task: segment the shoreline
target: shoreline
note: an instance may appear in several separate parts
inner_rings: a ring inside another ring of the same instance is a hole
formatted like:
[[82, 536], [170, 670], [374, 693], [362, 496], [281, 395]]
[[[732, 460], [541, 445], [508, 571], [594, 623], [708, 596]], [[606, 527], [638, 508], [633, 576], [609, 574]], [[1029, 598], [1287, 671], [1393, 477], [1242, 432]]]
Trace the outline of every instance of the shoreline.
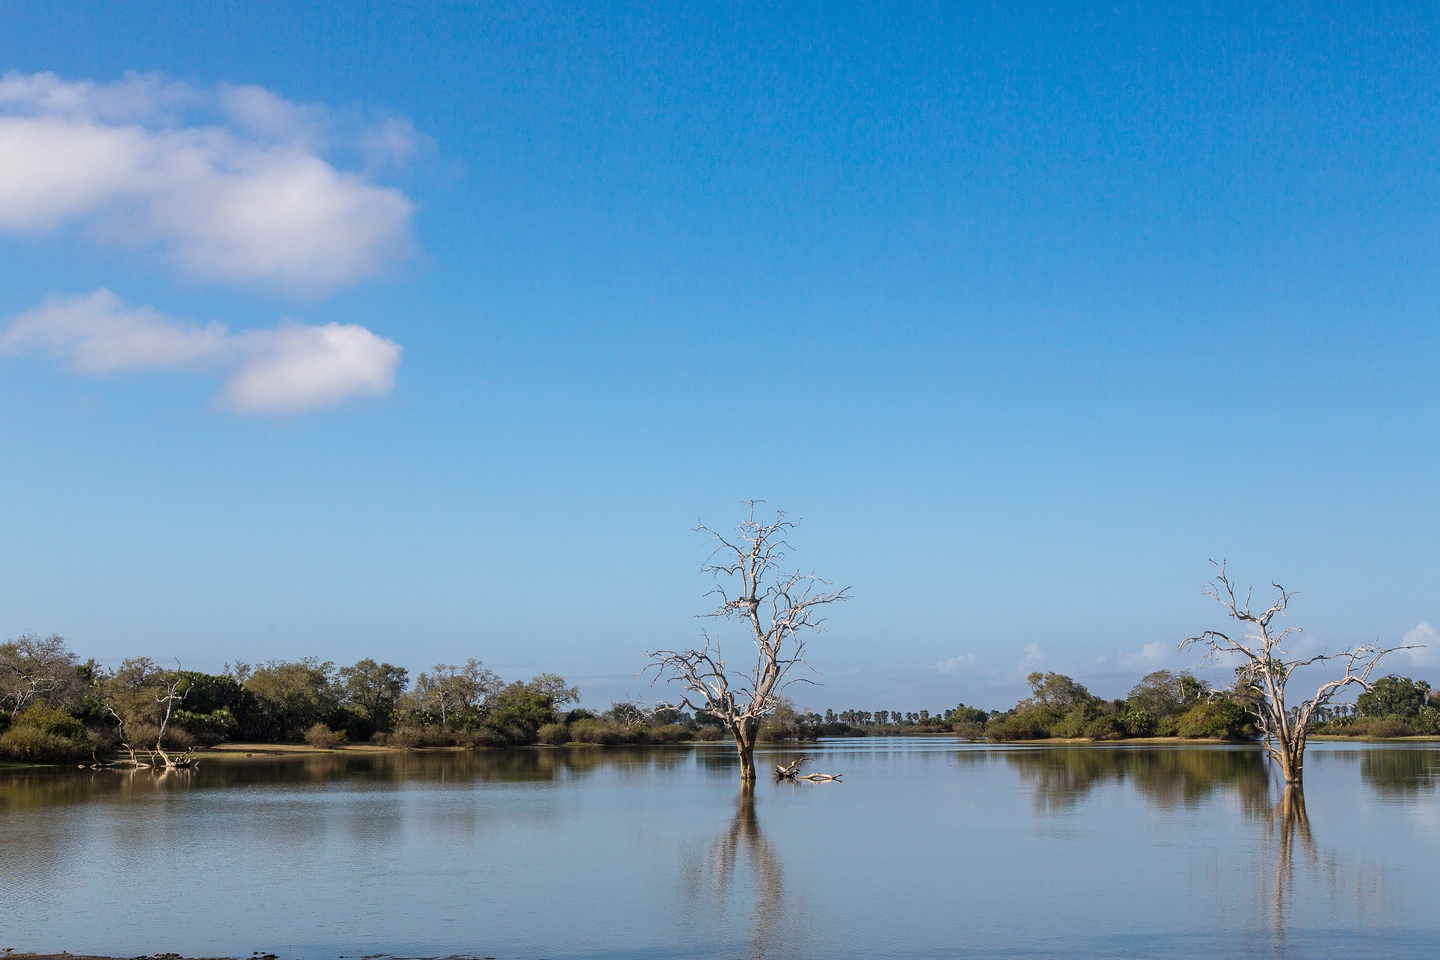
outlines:
[[[601, 744], [578, 742], [556, 745], [537, 744], [508, 747], [468, 747], [464, 746], [402, 747], [362, 743], [333, 748], [312, 747], [306, 744], [274, 743], [250, 743], [222, 744], [194, 751], [195, 758], [218, 760], [272, 759], [282, 757], [461, 752], [474, 750], [499, 751], [518, 749], [556, 750], [561, 749], [626, 749], [666, 747], [691, 747], [713, 743], [729, 747], [729, 741], [704, 741], [697, 740], [663, 744]], [[995, 747], [1056, 746], [1136, 747], [1182, 745], [1261, 745], [1261, 740], [1239, 741], [1211, 738], [1137, 737], [1114, 740], [1098, 740], [1087, 738], [1050, 738], [1003, 741], [955, 738], [958, 744]], [[1309, 742], [1395, 744], [1440, 742], [1440, 735], [1419, 735], [1385, 738], [1362, 736], [1356, 737], [1322, 734], [1309, 737]], [[71, 761], [19, 763], [0, 760], [0, 771], [61, 768], [74, 766], [89, 768], [91, 764]], [[819, 742], [847, 742], [881, 738], [880, 736], [826, 737], [816, 741], [773, 741], [762, 746], [798, 749]], [[897, 734], [892, 736], [922, 738], [953, 737], [953, 734]], [[61, 954], [74, 960], [90, 960], [73, 954]], [[0, 955], [0, 959], [22, 957], [17, 953]]]

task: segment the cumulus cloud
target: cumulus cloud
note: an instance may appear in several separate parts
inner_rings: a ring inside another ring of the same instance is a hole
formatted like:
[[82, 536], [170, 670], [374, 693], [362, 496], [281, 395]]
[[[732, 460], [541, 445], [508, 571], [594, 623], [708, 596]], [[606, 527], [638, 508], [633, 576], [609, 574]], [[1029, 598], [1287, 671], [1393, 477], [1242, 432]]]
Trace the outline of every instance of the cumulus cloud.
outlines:
[[931, 669], [934, 672], [944, 674], [955, 674], [973, 671], [979, 664], [979, 658], [973, 653], [965, 653], [954, 656], [934, 665]]
[[1024, 656], [1016, 668], [1021, 677], [1027, 675], [1031, 672], [1041, 669], [1043, 665], [1048, 659], [1037, 643], [1032, 642], [1025, 647]]
[[170, 318], [147, 306], [131, 307], [110, 291], [102, 289], [91, 294], [51, 299], [16, 318], [0, 335], [0, 354], [40, 352], [68, 363], [78, 374], [99, 375], [126, 369], [209, 369], [228, 376], [218, 400], [238, 412], [289, 413], [319, 409], [354, 397], [390, 393], [403, 348], [361, 326], [330, 323], [323, 326], [288, 324], [272, 329], [233, 332], [220, 323], [199, 324]]
[[1164, 660], [1170, 651], [1170, 647], [1165, 643], [1157, 641], [1145, 645], [1138, 651], [1125, 654], [1120, 657], [1118, 662], [1123, 668], [1131, 669], [1156, 667]]
[[1440, 663], [1440, 633], [1430, 623], [1420, 623], [1403, 634], [1402, 644], [1414, 648], [1399, 652], [1408, 656], [1415, 667], [1435, 666]]
[[89, 227], [95, 237], [123, 244], [158, 247], [192, 274], [210, 280], [259, 283], [292, 292], [320, 293], [372, 275], [409, 252], [412, 204], [400, 191], [373, 183], [366, 173], [339, 169], [321, 154], [341, 141], [373, 162], [376, 158], [403, 159], [419, 140], [405, 122], [393, 119], [344, 134], [325, 108], [295, 104], [259, 87], [198, 88], [152, 76], [131, 75], [116, 83], [70, 82], [48, 73], [30, 75], [10, 73], [0, 77], [0, 232], [42, 234], [75, 222]]

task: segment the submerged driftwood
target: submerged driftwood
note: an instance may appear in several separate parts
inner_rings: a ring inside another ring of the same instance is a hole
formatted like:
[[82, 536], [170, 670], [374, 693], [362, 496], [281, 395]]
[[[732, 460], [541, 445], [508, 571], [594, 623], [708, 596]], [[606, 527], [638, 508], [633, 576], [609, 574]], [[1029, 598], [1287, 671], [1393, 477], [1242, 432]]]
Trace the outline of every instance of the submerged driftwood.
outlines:
[[818, 783], [823, 782], [839, 782], [842, 775], [816, 773], [804, 776], [799, 775], [800, 766], [806, 762], [813, 762], [813, 758], [801, 757], [787, 765], [775, 765], [775, 777], [777, 781], [787, 781], [794, 782], [805, 781]]

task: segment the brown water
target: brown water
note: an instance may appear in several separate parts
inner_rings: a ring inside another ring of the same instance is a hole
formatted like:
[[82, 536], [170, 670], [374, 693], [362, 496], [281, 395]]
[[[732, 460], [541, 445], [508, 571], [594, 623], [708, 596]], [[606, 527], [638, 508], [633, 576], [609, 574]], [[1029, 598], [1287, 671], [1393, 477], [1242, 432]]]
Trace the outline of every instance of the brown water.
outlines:
[[[245, 956], [260, 950], [288, 957], [491, 955], [497, 957], [1136, 957], [1427, 957], [1436, 955], [1440, 869], [1440, 745], [1313, 745], [1304, 797], [1286, 796], [1254, 747], [998, 747], [909, 738], [829, 742], [807, 749], [819, 771], [843, 773], [843, 783], [822, 785], [762, 783], [751, 798], [740, 796], [733, 756], [724, 746], [338, 755], [206, 762], [194, 773], [171, 775], [66, 769], [0, 772], [0, 948], [130, 955], [168, 951]], [[776, 763], [798, 755], [787, 748], [761, 758]]]

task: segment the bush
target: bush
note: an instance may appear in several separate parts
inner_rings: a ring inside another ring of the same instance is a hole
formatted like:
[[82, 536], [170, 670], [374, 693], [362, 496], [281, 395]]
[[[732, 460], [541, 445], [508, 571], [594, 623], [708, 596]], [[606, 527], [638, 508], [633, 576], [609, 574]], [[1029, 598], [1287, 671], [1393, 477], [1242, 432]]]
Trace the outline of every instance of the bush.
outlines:
[[1234, 740], [1253, 739], [1257, 733], [1250, 716], [1239, 703], [1228, 699], [1213, 699], [1200, 702], [1179, 718], [1177, 733], [1180, 737], [1195, 739], [1217, 739]]
[[1157, 731], [1158, 723], [1156, 717], [1150, 712], [1142, 708], [1129, 708], [1122, 714], [1119, 722], [1125, 733], [1130, 736], [1139, 737], [1153, 736]]
[[721, 728], [712, 726], [703, 726], [695, 733], [695, 739], [706, 742], [713, 742], [721, 740], [724, 736], [724, 732]]
[[793, 734], [782, 725], [774, 723], [766, 723], [761, 726], [757, 733], [757, 739], [761, 742], [778, 742], [793, 739]]
[[13, 720], [12, 727], [17, 728], [29, 727], [69, 739], [80, 739], [83, 735], [83, 724], [65, 710], [42, 703], [36, 703], [17, 715]]
[[173, 719], [173, 724], [182, 727], [198, 741], [207, 745], [217, 744], [235, 735], [240, 727], [228, 707], [205, 713], [177, 710]]
[[0, 736], [0, 759], [18, 762], [54, 762], [86, 758], [89, 754], [88, 745], [38, 728], [14, 725]]
[[1050, 736], [1070, 739], [1086, 737], [1088, 726], [1095, 717], [1095, 713], [1089, 704], [1080, 704], [1073, 707], [1069, 712], [1050, 728]]
[[990, 739], [1001, 742], [1011, 741], [1044, 739], [1051, 736], [1050, 724], [1058, 722], [1059, 718], [1046, 711], [1031, 709], [1026, 709], [991, 719], [986, 725], [985, 732]]
[[1115, 717], [1110, 715], [1101, 715], [1092, 719], [1085, 727], [1084, 735], [1093, 740], [1118, 740], [1123, 738], [1124, 734], [1119, 723]]
[[90, 755], [90, 745], [80, 721], [65, 711], [45, 704], [36, 704], [15, 717], [0, 739], [0, 759], [22, 762], [56, 762], [82, 758]]
[[563, 723], [549, 723], [541, 726], [537, 732], [537, 738], [540, 743], [555, 746], [560, 746], [569, 742], [570, 736], [567, 726]]
[[1370, 721], [1364, 725], [1365, 731], [1363, 735], [1376, 738], [1394, 738], [1414, 735], [1415, 731], [1411, 726], [1398, 720], [1383, 718]]
[[305, 742], [312, 747], [319, 749], [335, 749], [339, 747], [341, 742], [341, 735], [338, 734], [327, 725], [321, 722], [317, 722], [306, 731], [304, 738]]
[[611, 745], [627, 742], [627, 732], [620, 726], [609, 721], [598, 719], [583, 719], [571, 725], [570, 736], [575, 742], [591, 744]]
[[460, 742], [464, 745], [471, 748], [502, 748], [508, 746], [509, 742], [502, 733], [488, 727], [482, 727], [464, 732], [460, 738]]
[[687, 742], [696, 738], [695, 732], [680, 724], [669, 724], [648, 728], [647, 733], [652, 743], [670, 743]]
[[387, 734], [378, 734], [376, 739], [388, 746], [403, 749], [409, 749], [448, 746], [455, 742], [455, 738], [452, 734], [440, 727], [415, 725], [403, 725]]

